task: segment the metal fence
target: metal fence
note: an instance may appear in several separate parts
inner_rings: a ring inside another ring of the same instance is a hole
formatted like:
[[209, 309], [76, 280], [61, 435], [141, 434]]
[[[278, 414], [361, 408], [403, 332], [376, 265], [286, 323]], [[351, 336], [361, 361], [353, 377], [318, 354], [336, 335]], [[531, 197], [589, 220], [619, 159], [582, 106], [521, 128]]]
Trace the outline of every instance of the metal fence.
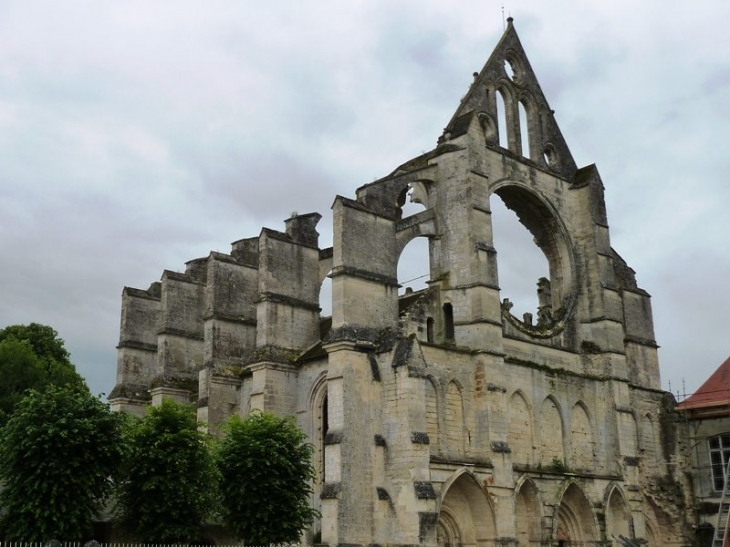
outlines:
[[233, 544], [209, 544], [203, 543], [161, 544], [139, 543], [103, 543], [95, 541], [81, 542], [63, 542], [57, 541], [35, 542], [20, 542], [0, 541], [0, 547], [203, 547], [207, 545], [218, 547], [302, 547], [298, 544], [267, 545], [267, 546], [244, 545], [243, 543]]

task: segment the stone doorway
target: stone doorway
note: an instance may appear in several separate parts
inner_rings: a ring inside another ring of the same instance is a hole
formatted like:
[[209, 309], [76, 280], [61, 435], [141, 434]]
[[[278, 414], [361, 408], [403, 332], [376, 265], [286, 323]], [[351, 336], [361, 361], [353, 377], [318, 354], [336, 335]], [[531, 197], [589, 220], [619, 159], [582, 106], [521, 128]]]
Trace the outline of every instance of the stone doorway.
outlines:
[[437, 541], [439, 546], [448, 547], [469, 547], [488, 546], [497, 538], [494, 512], [489, 501], [487, 493], [474, 476], [467, 472], [463, 472], [445, 487], [446, 491], [442, 498], [437, 531]]
[[595, 543], [599, 539], [596, 521], [591, 505], [582, 490], [575, 484], [571, 484], [564, 492], [558, 510], [556, 522], [555, 539], [558, 546], [562, 547], [587, 545]]

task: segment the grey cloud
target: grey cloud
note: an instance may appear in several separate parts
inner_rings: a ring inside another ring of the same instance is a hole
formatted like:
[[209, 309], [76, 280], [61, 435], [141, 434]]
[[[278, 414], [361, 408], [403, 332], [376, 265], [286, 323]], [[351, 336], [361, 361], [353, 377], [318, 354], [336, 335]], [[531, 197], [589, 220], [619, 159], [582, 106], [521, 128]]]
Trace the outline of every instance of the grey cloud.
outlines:
[[313, 165], [282, 152], [276, 155], [267, 151], [255, 157], [233, 157], [224, 162], [207, 163], [204, 167], [204, 177], [208, 182], [207, 186], [219, 203], [225, 202], [230, 211], [238, 210], [256, 220], [263, 221], [273, 218], [287, 218], [292, 210], [296, 209], [301, 213], [330, 205], [328, 196], [334, 196], [334, 185], [330, 179], [330, 172], [317, 165]]
[[[354, 189], [431, 147], [502, 33], [501, 6], [472, 1], [457, 6], [436, 2], [300, 3], [210, 2], [205, 9], [184, 0], [173, 5], [78, 3], [71, 7], [51, 2], [10, 1], [0, 5], [0, 292], [0, 324], [41, 321], [57, 327], [95, 391], [109, 391], [113, 383], [121, 288], [125, 285], [147, 287], [165, 268], [182, 270], [185, 261], [213, 250], [227, 251], [232, 240], [258, 234], [262, 224], [278, 229], [291, 212], [320, 211], [323, 244], [331, 237], [330, 206], [335, 194], [354, 195]], [[664, 2], [592, 4], [567, 1], [549, 4], [529, 1], [512, 8], [518, 32], [568, 143], [579, 164], [596, 162], [605, 182], [613, 244], [636, 270], [641, 285], [653, 294], [663, 376], [676, 386], [692, 364], [694, 388], [726, 357], [723, 322], [728, 307], [725, 208], [730, 196], [724, 140], [727, 34], [722, 26], [730, 8], [716, 1], [677, 7], [674, 17], [667, 17]], [[509, 231], [497, 235], [517, 261], [501, 263], [500, 279], [509, 298], [530, 297], [541, 257], [533, 265], [522, 263], [520, 249], [535, 250], [529, 241], [519, 243]], [[422, 273], [424, 250], [414, 247], [414, 259], [404, 253], [401, 277]], [[522, 289], [511, 286], [529, 271]], [[687, 21], [692, 21], [692, 40], [687, 39]]]

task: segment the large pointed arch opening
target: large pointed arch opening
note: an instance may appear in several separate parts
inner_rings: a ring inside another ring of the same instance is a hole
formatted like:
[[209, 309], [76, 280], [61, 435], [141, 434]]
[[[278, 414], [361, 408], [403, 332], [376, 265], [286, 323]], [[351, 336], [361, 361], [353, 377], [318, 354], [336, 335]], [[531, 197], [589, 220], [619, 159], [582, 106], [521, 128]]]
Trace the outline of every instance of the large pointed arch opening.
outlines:
[[541, 505], [538, 498], [538, 491], [535, 485], [528, 479], [522, 482], [518, 488], [515, 500], [515, 514], [518, 545], [523, 546], [537, 546], [541, 544], [541, 522], [542, 518]]
[[486, 493], [475, 477], [468, 472], [464, 472], [448, 485], [441, 501], [437, 531], [437, 541], [439, 546], [452, 547], [467, 546], [486, 547], [492, 544], [497, 537], [495, 515]]
[[426, 289], [430, 276], [429, 240], [424, 237], [416, 237], [410, 241], [402, 251], [398, 261], [397, 272], [399, 286], [399, 295], [408, 294]]
[[599, 537], [596, 519], [589, 501], [583, 492], [575, 483], [571, 483], [565, 491], [558, 506], [555, 521], [554, 536], [557, 547], [569, 547], [592, 544], [598, 541]]
[[[410, 293], [425, 289], [430, 278], [430, 255], [429, 240], [421, 234], [419, 229], [407, 235], [408, 241], [399, 253], [397, 268], [397, 276], [400, 287], [399, 294]], [[396, 210], [396, 218], [401, 219], [412, 217], [424, 211], [428, 205], [428, 192], [426, 183], [417, 181], [405, 187], [397, 199]]]
[[610, 492], [606, 506], [606, 535], [608, 539], [612, 541], [614, 547], [620, 547], [625, 544], [622, 540], [624, 538], [632, 539], [634, 535], [630, 512], [624, 496], [618, 487], [614, 486]]

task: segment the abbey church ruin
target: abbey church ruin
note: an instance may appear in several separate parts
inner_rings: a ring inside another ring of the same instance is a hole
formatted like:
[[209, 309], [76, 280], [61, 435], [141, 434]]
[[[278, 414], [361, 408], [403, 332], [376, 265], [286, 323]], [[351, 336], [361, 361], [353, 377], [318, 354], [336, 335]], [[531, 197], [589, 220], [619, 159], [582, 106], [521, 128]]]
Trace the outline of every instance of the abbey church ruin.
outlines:
[[[336, 545], [548, 546], [646, 544], [652, 547], [689, 543], [688, 479], [679, 439], [674, 430], [671, 395], [661, 389], [649, 294], [637, 285], [633, 271], [611, 246], [602, 183], [596, 166], [577, 167], [510, 21], [507, 29], [432, 150], [400, 165], [391, 174], [357, 189], [354, 198], [336, 196], [333, 208], [333, 247], [319, 248], [316, 213], [291, 216], [282, 232], [264, 227], [259, 235], [234, 242], [230, 254], [215, 253], [188, 262], [184, 274], [166, 270], [147, 290], [124, 288], [116, 386], [108, 398], [115, 409], [138, 413], [167, 397], [197, 403], [199, 419], [213, 432], [231, 415], [258, 409], [295, 417], [316, 448], [317, 477], [312, 502], [323, 514], [307, 533], [306, 542]], [[499, 249], [493, 246], [490, 196], [514, 211], [548, 261], [549, 276], [538, 280], [538, 308], [517, 318], [501, 292], [498, 275]], [[419, 236], [428, 240], [430, 273], [426, 289], [399, 296], [397, 270], [401, 250]], [[332, 284], [331, 318], [322, 316], [319, 290], [328, 276]], [[406, 195], [424, 207], [419, 213], [404, 217]]]

